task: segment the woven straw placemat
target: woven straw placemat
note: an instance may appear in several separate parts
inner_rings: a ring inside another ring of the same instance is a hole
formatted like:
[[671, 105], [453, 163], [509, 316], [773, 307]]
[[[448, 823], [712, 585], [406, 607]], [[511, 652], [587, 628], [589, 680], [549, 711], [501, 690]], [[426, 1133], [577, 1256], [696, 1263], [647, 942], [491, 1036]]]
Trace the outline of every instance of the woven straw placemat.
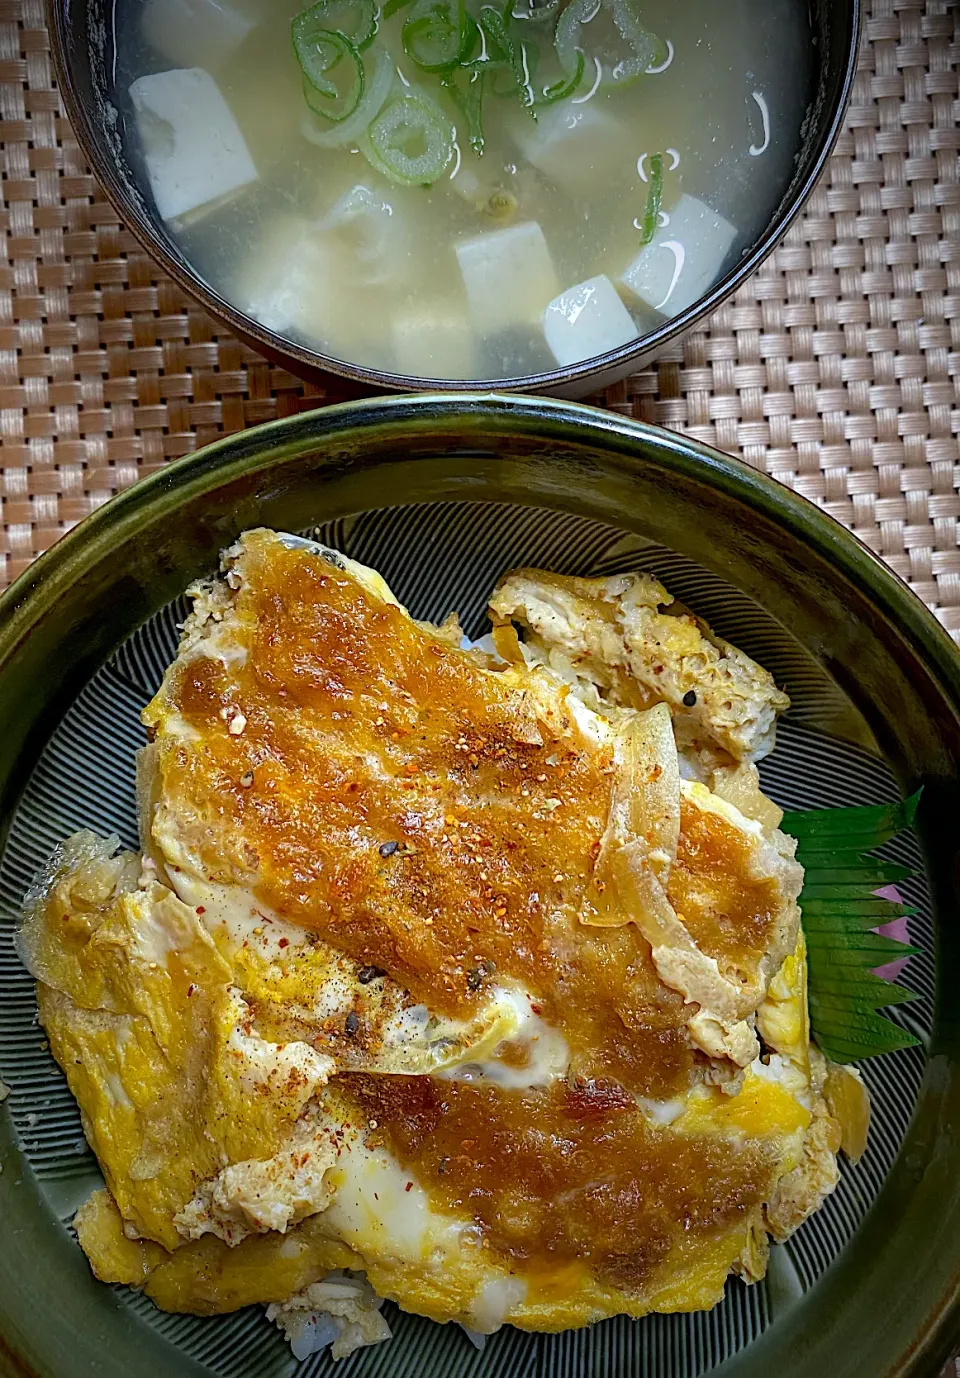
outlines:
[[[960, 640], [960, 582], [958, 462], [960, 342], [959, 9], [947, 0], [869, 0], [862, 60], [847, 126], [818, 191], [778, 254], [708, 324], [605, 396], [607, 406], [682, 431], [748, 460], [824, 506], [890, 562]], [[121, 224], [81, 158], [55, 91], [42, 0], [0, 0], [0, 134], [3, 176], [0, 220], [5, 252], [0, 277], [0, 588], [85, 514], [139, 477], [221, 434], [342, 397], [344, 386], [309, 387], [250, 352], [165, 279]]]

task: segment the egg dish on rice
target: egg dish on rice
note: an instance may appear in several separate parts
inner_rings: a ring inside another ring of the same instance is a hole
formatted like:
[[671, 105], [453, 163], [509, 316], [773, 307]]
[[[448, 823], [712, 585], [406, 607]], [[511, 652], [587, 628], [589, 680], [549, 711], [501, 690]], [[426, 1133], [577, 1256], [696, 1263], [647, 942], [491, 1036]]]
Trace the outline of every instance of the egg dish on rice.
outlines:
[[335, 1358], [390, 1336], [381, 1301], [485, 1335], [505, 1324], [554, 1332], [612, 1316], [712, 1308], [732, 1272], [751, 1283], [765, 1274], [769, 1240], [784, 1240], [835, 1188], [839, 1147], [862, 1152], [869, 1106], [857, 1073], [829, 1065], [810, 1040], [798, 898], [804, 875], [756, 772], [788, 701], [767, 672], [681, 607], [648, 574], [586, 580], [521, 569], [504, 577], [489, 600], [493, 637], [469, 647], [453, 614], [440, 627], [413, 620], [375, 572], [303, 538], [255, 529], [222, 556], [221, 577], [195, 585], [178, 655], [143, 717], [150, 738], [137, 763], [141, 853], [84, 831], [65, 842], [29, 900], [19, 937], [51, 1048], [67, 1077], [107, 1183], [77, 1213], [76, 1233], [98, 1279], [143, 1289], [161, 1309], [211, 1315], [262, 1302], [302, 1355], [331, 1341]]

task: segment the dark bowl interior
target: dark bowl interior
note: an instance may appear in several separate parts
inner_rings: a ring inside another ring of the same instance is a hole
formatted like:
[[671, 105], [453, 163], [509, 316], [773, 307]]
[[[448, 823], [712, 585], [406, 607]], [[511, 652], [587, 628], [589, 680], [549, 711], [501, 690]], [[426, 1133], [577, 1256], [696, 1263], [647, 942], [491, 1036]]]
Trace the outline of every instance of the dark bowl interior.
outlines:
[[[231, 305], [193, 270], [141, 188], [124, 148], [123, 128], [126, 112], [114, 110], [111, 84], [116, 58], [115, 24], [126, 8], [112, 0], [48, 0], [53, 55], [66, 109], [83, 150], [114, 206], [150, 255], [188, 292], [251, 346], [304, 378], [318, 380], [330, 372], [372, 387], [452, 391], [463, 387], [463, 381], [427, 379], [384, 372], [327, 356], [274, 333]], [[513, 390], [535, 390], [580, 397], [628, 375], [731, 295], [777, 246], [812, 191], [839, 132], [855, 72], [861, 19], [861, 0], [810, 0], [810, 22], [818, 50], [808, 111], [791, 181], [765, 231], [741, 260], [713, 289], [690, 309], [632, 343], [581, 364], [534, 375], [488, 381], [491, 387]]]
[[[690, 441], [589, 409], [553, 402], [472, 395], [387, 399], [328, 409], [234, 436], [163, 470], [98, 511], [32, 567], [0, 601], [0, 858], [15, 848], [18, 801], [54, 730], [119, 644], [215, 564], [216, 552], [247, 526], [266, 524], [293, 530], [389, 508], [409, 526], [412, 503], [505, 504], [527, 511], [529, 530], [576, 518], [664, 546], [763, 609], [851, 709], [858, 743], [884, 765], [890, 790], [925, 789], [918, 830], [933, 919], [927, 1057], [917, 1059], [916, 1090], [877, 1186], [832, 1262], [749, 1345], [736, 1336], [716, 1374], [729, 1378], [932, 1378], [960, 1336], [960, 1099], [960, 931], [957, 924], [960, 794], [960, 656], [944, 630], [896, 576], [824, 513], [746, 466]], [[210, 1370], [149, 1329], [117, 1293], [95, 1283], [66, 1229], [68, 1183], [40, 1179], [31, 1165], [28, 1128], [0, 1109], [0, 1372], [50, 1378], [209, 1377]], [[686, 1351], [668, 1349], [650, 1369], [608, 1338], [621, 1332], [602, 1327], [538, 1347], [464, 1357], [424, 1330], [408, 1353], [368, 1351], [344, 1373], [438, 1378], [450, 1373], [521, 1378], [638, 1378], [643, 1371], [678, 1375], [699, 1371]], [[32, 1015], [32, 992], [12, 994], [23, 977], [0, 926], [0, 1031]], [[39, 1071], [36, 1061], [13, 1079], [13, 1111]], [[19, 900], [0, 875], [0, 900], [8, 917]], [[836, 756], [827, 738], [818, 769], [829, 774]], [[277, 1372], [245, 1358], [237, 1373]], [[427, 575], [438, 552], [428, 541], [422, 558]], [[15, 1053], [0, 1045], [0, 1067]]]

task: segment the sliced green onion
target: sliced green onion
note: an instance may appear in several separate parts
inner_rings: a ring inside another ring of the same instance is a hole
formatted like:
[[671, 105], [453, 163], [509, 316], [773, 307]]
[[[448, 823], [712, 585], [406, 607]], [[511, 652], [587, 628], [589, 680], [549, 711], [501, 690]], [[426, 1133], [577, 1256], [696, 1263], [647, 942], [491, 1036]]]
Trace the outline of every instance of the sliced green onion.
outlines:
[[468, 79], [466, 88], [462, 89], [457, 79], [460, 73], [454, 73], [442, 79], [442, 85], [456, 105], [466, 121], [468, 140], [479, 157], [484, 152], [485, 140], [482, 123], [482, 106], [486, 73], [481, 65], [477, 65], [472, 72], [466, 68]]
[[531, 107], [535, 101], [530, 76], [528, 51], [525, 44], [517, 44], [509, 33], [508, 25], [511, 13], [510, 2], [502, 12], [490, 5], [484, 5], [480, 10], [479, 24], [492, 50], [487, 59], [490, 68], [505, 67], [511, 73], [512, 81], [506, 89], [501, 88], [497, 94], [510, 94], [518, 92], [524, 105]]
[[436, 102], [422, 91], [406, 90], [389, 101], [359, 139], [359, 146], [373, 167], [394, 182], [405, 185], [429, 185], [437, 181], [449, 165], [453, 157], [455, 136], [454, 126]]
[[332, 31], [344, 35], [362, 52], [373, 41], [378, 29], [378, 12], [375, 0], [321, 0], [299, 14], [292, 21], [292, 37], [298, 60], [309, 80], [314, 80], [310, 70], [315, 37]]
[[527, 0], [526, 4], [521, 0], [517, 0], [517, 4], [511, 10], [511, 17], [519, 21], [534, 23], [543, 23], [555, 19], [564, 0], [546, 0], [542, 3], [537, 4], [535, 0]]
[[475, 21], [467, 14], [464, 0], [417, 0], [403, 25], [402, 39], [405, 52], [415, 63], [428, 72], [442, 74], [449, 72], [466, 61], [476, 40], [477, 28]]
[[[640, 78], [650, 66], [663, 59], [665, 49], [660, 39], [642, 26], [630, 0], [572, 0], [558, 20], [555, 38], [556, 48], [563, 70], [570, 74], [575, 70], [577, 49], [581, 49], [600, 63], [600, 85], [605, 86], [622, 86]], [[597, 23], [597, 29], [586, 27]]]
[[382, 9], [382, 16], [384, 20], [388, 19], [412, 3], [412, 0], [387, 0]]
[[484, 5], [480, 10], [479, 24], [490, 45], [486, 60], [493, 63], [504, 62], [512, 65], [514, 60], [515, 46], [509, 34], [504, 16], [493, 5]]
[[641, 247], [647, 247], [652, 241], [658, 228], [663, 192], [663, 155], [657, 153], [649, 159], [649, 186], [646, 206], [641, 225]]
[[642, 24], [630, 0], [604, 0], [611, 12], [614, 22], [622, 37], [632, 50], [633, 56], [622, 60], [613, 67], [611, 74], [614, 82], [621, 84], [644, 75], [649, 67], [658, 65], [665, 59], [667, 50], [661, 39]]
[[352, 114], [336, 123], [315, 113], [306, 113], [301, 126], [302, 133], [310, 142], [322, 148], [342, 147], [356, 142], [363, 132], [380, 112], [390, 93], [394, 82], [394, 68], [392, 59], [386, 49], [378, 49], [373, 56], [373, 70], [368, 73], [363, 96]]
[[582, 50], [577, 50], [577, 57], [575, 69], [573, 74], [543, 88], [542, 95], [534, 100], [534, 108], [538, 109], [550, 106], [573, 95], [581, 83], [585, 66], [585, 57]]
[[[341, 122], [357, 109], [365, 90], [365, 75], [362, 57], [351, 41], [338, 32], [328, 32], [323, 35], [316, 35], [314, 43], [314, 58], [309, 76], [305, 67], [303, 87], [305, 98], [311, 110], [334, 122]], [[336, 72], [340, 79], [339, 84], [330, 78]]]

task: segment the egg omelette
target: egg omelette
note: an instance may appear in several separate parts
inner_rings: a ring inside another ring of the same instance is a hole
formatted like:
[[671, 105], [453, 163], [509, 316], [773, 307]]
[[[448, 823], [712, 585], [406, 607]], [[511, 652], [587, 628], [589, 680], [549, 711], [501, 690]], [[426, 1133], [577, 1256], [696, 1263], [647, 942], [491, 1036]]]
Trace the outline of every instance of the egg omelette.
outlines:
[[143, 718], [150, 739], [137, 764], [141, 853], [83, 832], [64, 844], [26, 906], [19, 947], [36, 978], [40, 1016], [107, 1182], [76, 1215], [77, 1236], [99, 1279], [145, 1289], [161, 1309], [213, 1314], [260, 1302], [294, 1339], [326, 1316], [336, 1356], [390, 1335], [378, 1299], [486, 1334], [505, 1323], [550, 1332], [610, 1317], [713, 1307], [732, 1271], [750, 1282], [764, 1276], [769, 1238], [784, 1239], [836, 1186], [838, 1148], [863, 1149], [867, 1099], [855, 1072], [829, 1067], [810, 1041], [798, 899], [803, 874], [756, 772], [788, 701], [761, 667], [720, 639], [645, 574], [585, 581], [524, 569], [502, 579], [489, 603], [494, 630], [486, 649], [466, 646], [455, 616], [438, 627], [413, 620], [374, 571], [304, 539], [256, 529], [223, 554], [220, 578], [195, 585], [178, 655]]

